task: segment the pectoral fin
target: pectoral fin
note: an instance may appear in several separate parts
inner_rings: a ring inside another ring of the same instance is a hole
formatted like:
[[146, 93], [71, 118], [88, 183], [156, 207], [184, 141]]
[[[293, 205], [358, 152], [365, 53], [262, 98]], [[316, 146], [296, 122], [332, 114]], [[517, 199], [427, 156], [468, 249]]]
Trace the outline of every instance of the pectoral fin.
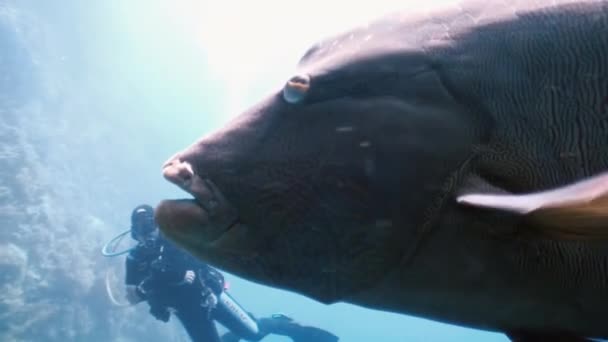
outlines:
[[563, 239], [608, 239], [608, 172], [606, 172], [562, 187], [534, 193], [524, 194], [508, 194], [497, 192], [482, 192], [468, 191], [457, 197], [457, 202], [463, 205], [506, 211], [522, 215], [543, 233], [555, 237]]

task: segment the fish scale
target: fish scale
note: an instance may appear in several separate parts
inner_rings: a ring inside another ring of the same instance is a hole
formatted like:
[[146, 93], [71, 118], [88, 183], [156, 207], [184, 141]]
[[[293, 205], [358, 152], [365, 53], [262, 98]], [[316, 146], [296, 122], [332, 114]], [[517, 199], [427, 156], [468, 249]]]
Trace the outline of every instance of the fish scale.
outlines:
[[[476, 100], [482, 103], [497, 123], [496, 135], [501, 142], [508, 136], [508, 141], [500, 146], [510, 146], [509, 157], [516, 157], [524, 164], [537, 159], [532, 153], [546, 155], [547, 151], [554, 151], [549, 155], [558, 156], [563, 152], [574, 152], [582, 162], [576, 164], [568, 163], [570, 167], [555, 174], [561, 167], [559, 159], [550, 161], [557, 166], [533, 165], [526, 166], [529, 184], [536, 188], [561, 185], [578, 177], [591, 175], [608, 167], [606, 154], [596, 150], [594, 155], [584, 155], [590, 145], [608, 145], [608, 136], [605, 132], [606, 120], [597, 110], [602, 98], [608, 96], [608, 77], [591, 83], [580, 74], [608, 75], [608, 64], [598, 58], [590, 59], [584, 56], [608, 56], [608, 21], [605, 16], [600, 20], [593, 19], [595, 25], [606, 27], [606, 35], [591, 35], [592, 29], [588, 25], [581, 29], [557, 19], [559, 26], [544, 25], [539, 29], [545, 42], [566, 40], [569, 49], [560, 49], [556, 43], [536, 44], [526, 43], [526, 35], [530, 36], [528, 26], [538, 26], [538, 18], [534, 17], [526, 21], [523, 15], [522, 29], [514, 28], [515, 33], [489, 31], [480, 33], [485, 40], [485, 36], [493, 36], [487, 41], [494, 46], [485, 48], [491, 51], [495, 49], [504, 53], [503, 64], [499, 58], [491, 64], [485, 63], [479, 68], [465, 67], [471, 74], [465, 75], [455, 70], [462, 65], [454, 65], [446, 77], [461, 78], [458, 83], [466, 85], [461, 79], [474, 78], [485, 80], [488, 84], [496, 81], [482, 75], [501, 75], [502, 90], [498, 96], [492, 87], [476, 86], [468, 93], [477, 94]], [[517, 69], [506, 73], [502, 71], [503, 65], [510, 61], [514, 51], [519, 55]], [[471, 53], [469, 49], [450, 49], [444, 59], [461, 60], [457, 54]], [[564, 35], [558, 27], [570, 27], [569, 35]], [[530, 141], [543, 142], [535, 146], [521, 144]], [[599, 6], [596, 10], [608, 13], [607, 6]], [[524, 48], [510, 41], [516, 36]], [[552, 91], [538, 93], [544, 87], [551, 87]], [[605, 50], [597, 52], [597, 46], [603, 46]], [[540, 136], [540, 139], [529, 139], [531, 135]], [[546, 172], [555, 173], [547, 177]], [[547, 135], [546, 130], [554, 131]], [[594, 120], [592, 126], [587, 123]]]

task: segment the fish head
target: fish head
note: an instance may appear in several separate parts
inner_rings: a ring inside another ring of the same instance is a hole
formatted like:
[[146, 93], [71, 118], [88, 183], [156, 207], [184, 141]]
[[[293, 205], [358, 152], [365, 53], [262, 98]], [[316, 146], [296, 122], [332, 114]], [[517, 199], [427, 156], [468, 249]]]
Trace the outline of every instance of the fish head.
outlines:
[[253, 281], [297, 292], [326, 303], [342, 300], [371, 287], [396, 268], [417, 235], [416, 230], [425, 220], [425, 212], [452, 168], [466, 157], [474, 135], [470, 123], [462, 119], [461, 109], [444, 87], [428, 59], [420, 49], [390, 49], [391, 44], [380, 44], [364, 49], [351, 46], [330, 50], [327, 42], [309, 49], [300, 62], [298, 70], [283, 86], [218, 130], [205, 136], [167, 161], [163, 167], [164, 177], [192, 195], [193, 199], [163, 201], [157, 206], [156, 217], [163, 232], [193, 254], [215, 266]]

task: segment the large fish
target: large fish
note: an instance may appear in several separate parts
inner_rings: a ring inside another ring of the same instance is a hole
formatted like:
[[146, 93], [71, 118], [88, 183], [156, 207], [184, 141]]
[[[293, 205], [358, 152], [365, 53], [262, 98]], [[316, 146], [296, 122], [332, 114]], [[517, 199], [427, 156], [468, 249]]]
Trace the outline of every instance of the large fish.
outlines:
[[220, 130], [205, 137], [166, 162], [163, 175], [195, 198], [160, 202], [156, 218], [165, 233], [194, 254], [216, 266], [256, 282], [301, 293], [324, 303], [344, 302], [476, 328], [503, 332], [520, 341], [555, 336], [608, 337], [608, 52], [608, 1], [513, 1], [480, 1], [426, 14], [394, 14], [320, 42], [303, 55], [295, 74], [286, 84]]

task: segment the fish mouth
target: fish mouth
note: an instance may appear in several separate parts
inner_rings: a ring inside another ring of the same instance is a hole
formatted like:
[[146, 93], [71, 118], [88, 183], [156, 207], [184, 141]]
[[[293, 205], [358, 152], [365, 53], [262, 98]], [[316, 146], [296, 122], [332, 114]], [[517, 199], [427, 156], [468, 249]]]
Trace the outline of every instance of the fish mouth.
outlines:
[[163, 165], [163, 174], [164, 178], [175, 184], [195, 198], [191, 199], [164, 200], [156, 208], [156, 220], [159, 226], [164, 233], [180, 242], [203, 244], [213, 243], [230, 231], [237, 227], [242, 225], [237, 212], [214, 183], [208, 178], [197, 174], [190, 163], [182, 160], [178, 157], [173, 157]]

